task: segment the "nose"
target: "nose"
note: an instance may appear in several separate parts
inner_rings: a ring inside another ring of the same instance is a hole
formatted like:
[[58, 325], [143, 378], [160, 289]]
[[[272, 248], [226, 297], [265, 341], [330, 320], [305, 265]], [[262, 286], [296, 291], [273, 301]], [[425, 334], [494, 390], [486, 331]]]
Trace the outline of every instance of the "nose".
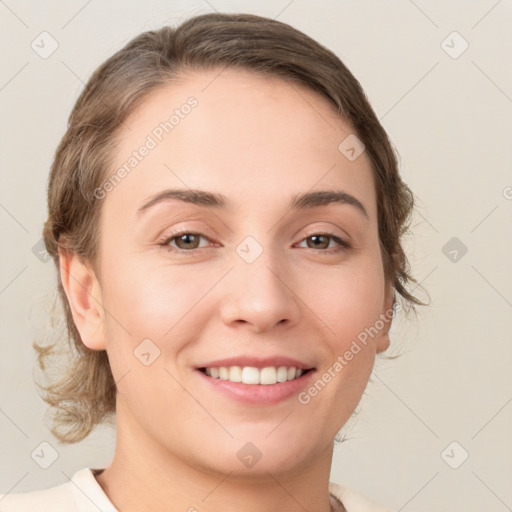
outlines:
[[289, 327], [297, 323], [300, 317], [300, 305], [301, 301], [297, 294], [289, 267], [286, 270], [284, 262], [277, 262], [275, 258], [268, 255], [268, 251], [264, 251], [255, 261], [249, 263], [240, 259], [228, 276], [229, 284], [226, 288], [221, 313], [222, 320], [227, 325], [232, 327], [238, 324], [247, 324], [253, 332], [266, 332], [278, 324]]

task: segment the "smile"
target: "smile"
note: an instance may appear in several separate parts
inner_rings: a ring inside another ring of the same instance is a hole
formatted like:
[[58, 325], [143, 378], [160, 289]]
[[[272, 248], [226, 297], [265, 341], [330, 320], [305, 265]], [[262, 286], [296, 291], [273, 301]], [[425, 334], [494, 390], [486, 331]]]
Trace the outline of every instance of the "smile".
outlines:
[[272, 385], [297, 379], [310, 370], [304, 370], [296, 367], [278, 366], [280, 367], [271, 366], [259, 368], [248, 366], [243, 367], [239, 366], [233, 366], [227, 367], [223, 366], [221, 367], [209, 367], [199, 369], [207, 375], [215, 379], [226, 380], [235, 383], [242, 383], [250, 385]]
[[195, 372], [209, 389], [239, 403], [256, 406], [269, 406], [290, 399], [305, 389], [317, 372], [314, 368], [299, 368], [291, 366], [264, 366], [260, 368], [252, 366], [208, 366], [197, 368]]

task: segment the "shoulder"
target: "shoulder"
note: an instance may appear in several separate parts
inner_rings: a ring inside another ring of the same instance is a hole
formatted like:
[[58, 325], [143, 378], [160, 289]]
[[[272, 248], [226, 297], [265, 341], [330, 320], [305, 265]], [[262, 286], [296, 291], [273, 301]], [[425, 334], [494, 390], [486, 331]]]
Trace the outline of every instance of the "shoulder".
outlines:
[[47, 489], [21, 493], [12, 493], [0, 495], [0, 512], [117, 512], [106, 496], [95, 478], [90, 468], [85, 468], [76, 472], [70, 481]]
[[12, 493], [5, 495], [0, 495], [0, 512], [31, 512], [36, 510], [39, 512], [75, 512], [76, 508], [69, 482], [47, 489], [34, 491], [23, 493]]
[[370, 500], [361, 494], [349, 488], [347, 488], [333, 482], [329, 482], [329, 489], [330, 493], [340, 500], [343, 504], [347, 512], [393, 512], [392, 510], [381, 506]]

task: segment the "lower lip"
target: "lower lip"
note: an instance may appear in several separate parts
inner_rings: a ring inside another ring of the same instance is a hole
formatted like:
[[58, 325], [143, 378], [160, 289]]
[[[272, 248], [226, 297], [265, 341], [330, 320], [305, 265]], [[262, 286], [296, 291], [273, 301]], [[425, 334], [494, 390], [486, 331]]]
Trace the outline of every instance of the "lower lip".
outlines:
[[210, 377], [198, 369], [197, 373], [210, 385], [216, 390], [233, 399], [246, 404], [265, 405], [270, 405], [278, 403], [298, 394], [303, 389], [308, 385], [315, 371], [311, 370], [296, 379], [270, 385], [254, 385], [232, 382], [228, 380], [224, 380]]

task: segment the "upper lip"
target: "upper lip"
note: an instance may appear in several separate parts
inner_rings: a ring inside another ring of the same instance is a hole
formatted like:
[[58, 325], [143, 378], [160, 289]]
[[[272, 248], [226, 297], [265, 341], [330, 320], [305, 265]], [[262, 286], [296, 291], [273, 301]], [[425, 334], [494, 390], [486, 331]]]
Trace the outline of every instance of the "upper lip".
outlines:
[[199, 365], [198, 368], [232, 367], [233, 366], [262, 368], [269, 367], [281, 367], [279, 366], [293, 367], [305, 370], [311, 369], [314, 367], [308, 364], [286, 356], [256, 357], [255, 356], [238, 356], [208, 362], [204, 364]]

